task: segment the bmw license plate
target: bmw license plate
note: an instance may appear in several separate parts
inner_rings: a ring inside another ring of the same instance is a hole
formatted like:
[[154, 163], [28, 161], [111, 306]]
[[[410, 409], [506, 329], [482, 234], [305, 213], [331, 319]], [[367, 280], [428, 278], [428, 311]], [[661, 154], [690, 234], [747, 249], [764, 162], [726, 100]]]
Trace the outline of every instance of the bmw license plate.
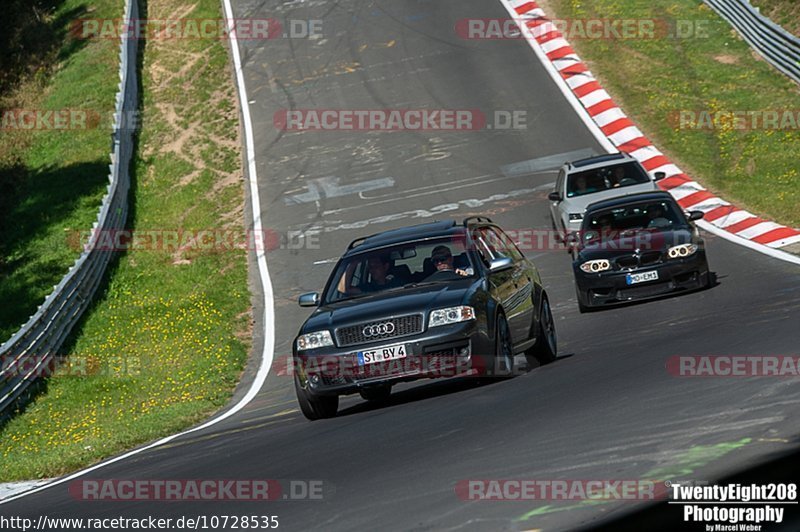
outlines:
[[657, 269], [653, 271], [643, 272], [639, 273], [627, 274], [626, 279], [626, 283], [629, 285], [645, 282], [651, 281], [658, 280], [659, 277]]
[[388, 346], [368, 351], [361, 351], [357, 352], [357, 359], [360, 366], [381, 362], [405, 358], [407, 355], [404, 343], [396, 345]]

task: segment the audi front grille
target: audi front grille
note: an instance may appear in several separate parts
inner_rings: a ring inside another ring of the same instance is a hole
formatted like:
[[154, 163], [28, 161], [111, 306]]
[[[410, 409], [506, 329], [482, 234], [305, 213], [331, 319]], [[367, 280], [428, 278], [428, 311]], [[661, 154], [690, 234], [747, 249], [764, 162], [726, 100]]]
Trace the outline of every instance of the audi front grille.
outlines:
[[345, 347], [374, 342], [391, 338], [397, 338], [421, 333], [423, 329], [423, 317], [422, 313], [369, 322], [353, 326], [342, 327], [335, 330], [336, 341], [340, 347]]

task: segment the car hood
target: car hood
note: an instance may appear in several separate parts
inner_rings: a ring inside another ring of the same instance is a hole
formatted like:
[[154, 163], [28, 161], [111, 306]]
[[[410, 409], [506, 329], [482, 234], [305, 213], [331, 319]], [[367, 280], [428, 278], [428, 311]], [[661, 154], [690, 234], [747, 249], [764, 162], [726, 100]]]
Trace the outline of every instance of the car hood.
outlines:
[[459, 280], [399, 289], [367, 296], [350, 299], [322, 306], [309, 317], [301, 329], [301, 333], [324, 329], [330, 329], [380, 320], [385, 318], [422, 312], [426, 314], [430, 310], [464, 304], [475, 286], [481, 282], [479, 279], [471, 278], [463, 280]]
[[609, 240], [592, 242], [582, 247], [579, 251], [579, 261], [583, 261], [603, 258], [612, 259], [620, 256], [631, 255], [635, 253], [645, 253], [651, 251], [665, 251], [671, 246], [695, 242], [694, 233], [690, 227], [680, 227], [670, 230], [647, 229], [634, 232], [629, 236], [624, 236]]
[[589, 204], [608, 199], [625, 196], [638, 193], [659, 190], [654, 181], [650, 182], [618, 188], [614, 188], [602, 191], [579, 196], [571, 197], [566, 199], [567, 210], [572, 213], [583, 213]]

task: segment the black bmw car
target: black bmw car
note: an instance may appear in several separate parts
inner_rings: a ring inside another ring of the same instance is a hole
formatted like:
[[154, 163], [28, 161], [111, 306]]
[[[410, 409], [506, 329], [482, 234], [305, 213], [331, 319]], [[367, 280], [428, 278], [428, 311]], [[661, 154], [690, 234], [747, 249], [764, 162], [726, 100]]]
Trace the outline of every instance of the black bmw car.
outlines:
[[704, 243], [693, 221], [702, 218], [702, 211], [692, 211], [686, 215], [668, 192], [656, 191], [614, 198], [594, 203], [587, 207], [581, 230], [572, 240], [573, 266], [579, 306], [581, 313], [596, 307], [656, 297], [675, 291], [704, 288], [713, 283], [706, 257]]
[[296, 391], [301, 410], [309, 420], [335, 416], [341, 394], [360, 393], [365, 400], [387, 400], [395, 383], [425, 378], [467, 376], [512, 376], [515, 355], [524, 352], [529, 362], [547, 363], [557, 356], [556, 334], [550, 306], [537, 269], [498, 226], [485, 217], [471, 217], [460, 223], [453, 221], [434, 222], [385, 232], [352, 241], [332, 273], [322, 293], [302, 294], [299, 305], [317, 307], [302, 326], [293, 346]]

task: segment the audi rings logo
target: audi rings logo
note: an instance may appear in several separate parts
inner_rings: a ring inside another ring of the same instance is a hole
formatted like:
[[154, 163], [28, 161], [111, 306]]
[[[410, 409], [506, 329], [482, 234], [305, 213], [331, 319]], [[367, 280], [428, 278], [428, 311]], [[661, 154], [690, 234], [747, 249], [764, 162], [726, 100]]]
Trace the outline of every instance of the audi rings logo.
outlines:
[[395, 331], [395, 326], [391, 321], [367, 326], [361, 331], [365, 337], [370, 337], [391, 334]]

